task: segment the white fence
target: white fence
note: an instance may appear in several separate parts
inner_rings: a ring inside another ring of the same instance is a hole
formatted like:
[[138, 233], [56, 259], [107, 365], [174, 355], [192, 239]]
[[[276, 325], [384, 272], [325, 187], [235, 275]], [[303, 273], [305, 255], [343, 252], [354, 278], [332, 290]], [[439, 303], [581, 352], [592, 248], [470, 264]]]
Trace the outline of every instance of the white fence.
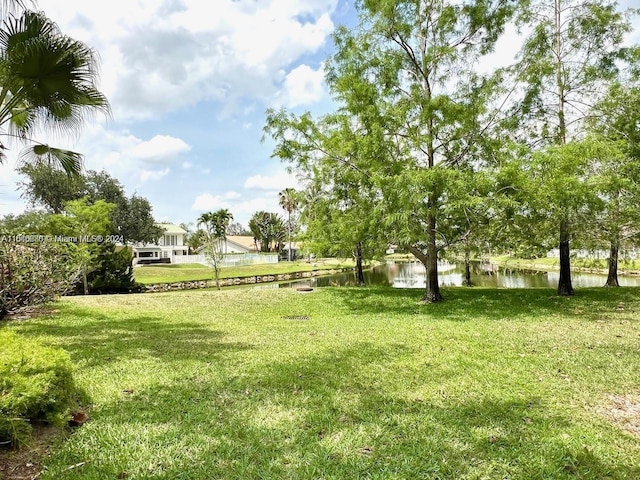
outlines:
[[[220, 265], [224, 267], [233, 266], [239, 266], [259, 264], [270, 264], [279, 263], [278, 254], [274, 253], [247, 253], [243, 254], [225, 254]], [[203, 253], [198, 255], [179, 255], [173, 256], [172, 261], [173, 264], [192, 264], [197, 263], [209, 266], [210, 265]]]

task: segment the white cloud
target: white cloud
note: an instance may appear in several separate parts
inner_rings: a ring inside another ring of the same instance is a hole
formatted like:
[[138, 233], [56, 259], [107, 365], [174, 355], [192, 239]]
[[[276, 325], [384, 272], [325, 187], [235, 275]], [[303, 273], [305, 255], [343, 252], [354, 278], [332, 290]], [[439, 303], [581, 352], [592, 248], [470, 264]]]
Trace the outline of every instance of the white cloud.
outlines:
[[279, 191], [285, 188], [297, 188], [298, 183], [294, 177], [290, 174], [284, 172], [266, 176], [262, 175], [257, 175], [247, 178], [244, 184], [244, 188], [250, 189], [271, 190], [275, 190]]
[[166, 168], [161, 170], [142, 170], [139, 175], [142, 182], [145, 182], [151, 180], [155, 181], [160, 179], [166, 176], [170, 173], [170, 168]]
[[318, 70], [314, 70], [307, 65], [303, 64], [290, 71], [286, 76], [284, 81], [283, 90], [277, 94], [282, 104], [289, 108], [294, 108], [299, 106], [308, 105], [319, 102], [323, 97], [325, 92], [324, 83], [324, 71], [322, 65]]
[[95, 3], [84, 0], [39, 0], [39, 6], [60, 25], [64, 32], [87, 43], [99, 52], [102, 60], [102, 89], [112, 103], [115, 118], [120, 121], [150, 118], [207, 100], [220, 101], [233, 105], [238, 98], [265, 100], [274, 97], [290, 65], [305, 55], [318, 52], [335, 28], [330, 16], [336, 10], [339, 0], [268, 0], [260, 1], [216, 0], [215, 15], [211, 15], [211, 3], [205, 0], [194, 1], [116, 0]]
[[276, 213], [282, 213], [278, 203], [278, 198], [277, 194], [254, 197], [247, 194], [242, 195], [235, 191], [231, 191], [221, 195], [213, 195], [208, 193], [197, 196], [192, 205], [192, 210], [197, 212], [214, 211], [223, 208], [227, 209], [234, 215], [234, 220], [246, 226], [250, 218], [258, 211], [268, 211]]
[[130, 153], [133, 157], [149, 163], [165, 163], [173, 161], [176, 156], [191, 150], [191, 147], [182, 140], [177, 138], [165, 135], [157, 135], [147, 141], [140, 141], [133, 147]]
[[234, 191], [230, 191], [220, 195], [213, 195], [209, 193], [202, 194], [197, 196], [192, 205], [192, 210], [199, 211], [214, 211], [223, 208], [229, 208], [233, 204], [233, 200], [240, 198], [240, 194]]

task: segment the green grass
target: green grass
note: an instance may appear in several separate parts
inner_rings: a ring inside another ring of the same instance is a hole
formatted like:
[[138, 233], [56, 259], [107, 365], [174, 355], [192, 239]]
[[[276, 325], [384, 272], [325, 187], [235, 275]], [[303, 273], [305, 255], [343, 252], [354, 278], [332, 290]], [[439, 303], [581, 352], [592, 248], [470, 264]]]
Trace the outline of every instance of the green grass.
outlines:
[[[221, 278], [229, 278], [255, 276], [284, 274], [298, 272], [307, 272], [317, 270], [327, 270], [354, 267], [354, 262], [347, 259], [323, 259], [308, 263], [304, 261], [286, 262], [281, 262], [277, 264], [265, 264], [234, 267], [223, 267], [220, 272]], [[144, 284], [155, 284], [191, 281], [210, 280], [214, 278], [214, 272], [213, 268], [198, 264], [184, 264], [182, 265], [145, 265], [134, 268], [134, 277], [137, 282]]]
[[[491, 261], [499, 265], [508, 267], [526, 269], [547, 271], [548, 270], [559, 270], [559, 259], [546, 257], [534, 259], [522, 259], [506, 256], [493, 257]], [[608, 269], [608, 259], [584, 258], [572, 258], [571, 263], [572, 269], [578, 271], [582, 270], [595, 271], [606, 273]], [[618, 274], [637, 272], [640, 270], [640, 260], [625, 259], [621, 259], [618, 264]]]
[[252, 289], [64, 298], [52, 316], [12, 323], [3, 328], [67, 349], [74, 363], [76, 381], [92, 398], [91, 420], [51, 452], [41, 479], [367, 479], [640, 479], [640, 440], [601, 413], [613, 409], [611, 396], [640, 394], [640, 292], [636, 289], [581, 289], [574, 298], [560, 298], [550, 289], [445, 289], [446, 302], [435, 305], [420, 305], [421, 291], [380, 288], [330, 288], [302, 294], [291, 289], [267, 290]]

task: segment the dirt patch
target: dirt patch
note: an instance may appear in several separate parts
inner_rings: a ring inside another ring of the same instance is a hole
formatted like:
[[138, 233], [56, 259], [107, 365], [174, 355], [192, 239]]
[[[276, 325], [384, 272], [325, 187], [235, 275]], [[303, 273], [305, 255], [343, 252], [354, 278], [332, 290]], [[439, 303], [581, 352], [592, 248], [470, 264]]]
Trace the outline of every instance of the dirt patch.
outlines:
[[34, 426], [33, 432], [28, 445], [24, 445], [19, 449], [8, 449], [0, 448], [0, 480], [36, 480], [43, 469], [42, 463], [50, 453], [50, 448], [62, 439], [66, 437], [66, 429], [61, 427], [47, 426]]
[[640, 395], [609, 395], [607, 404], [598, 408], [598, 413], [604, 416], [610, 421], [626, 431], [636, 436], [640, 437]]

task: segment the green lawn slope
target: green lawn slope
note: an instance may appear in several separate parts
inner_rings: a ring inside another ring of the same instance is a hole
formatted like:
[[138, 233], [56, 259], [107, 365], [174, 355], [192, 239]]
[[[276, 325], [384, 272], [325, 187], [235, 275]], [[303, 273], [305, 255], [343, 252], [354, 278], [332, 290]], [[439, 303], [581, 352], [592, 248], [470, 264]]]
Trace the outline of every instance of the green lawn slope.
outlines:
[[89, 421], [52, 452], [39, 479], [318, 479], [640, 479], [640, 444], [638, 416], [640, 385], [640, 292], [635, 289], [581, 289], [574, 298], [562, 298], [549, 289], [445, 289], [446, 302], [435, 305], [420, 304], [421, 291], [384, 288], [328, 288], [302, 294], [291, 289], [271, 290], [251, 289], [64, 298], [51, 316], [11, 323], [3, 328], [66, 349], [75, 365], [75, 380], [92, 399]]

